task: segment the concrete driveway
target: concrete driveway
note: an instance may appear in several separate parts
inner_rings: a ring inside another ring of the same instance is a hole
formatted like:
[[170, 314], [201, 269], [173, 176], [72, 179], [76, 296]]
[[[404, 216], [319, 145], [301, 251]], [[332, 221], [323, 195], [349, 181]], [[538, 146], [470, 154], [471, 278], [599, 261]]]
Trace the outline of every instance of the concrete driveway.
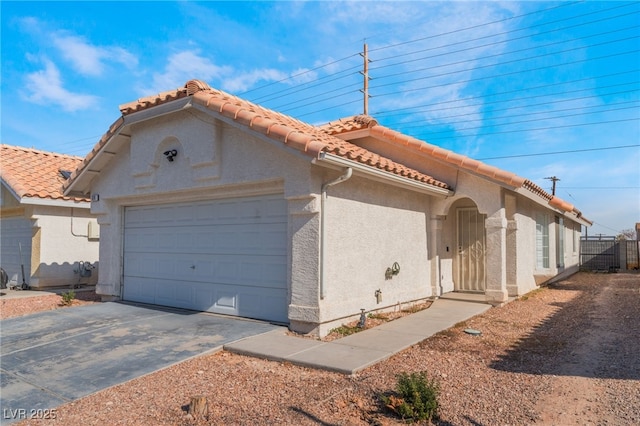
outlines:
[[1, 355], [0, 362], [1, 382], [0, 405], [3, 409], [0, 424], [11, 423], [98, 391], [202, 354], [222, 349], [224, 344], [250, 336], [265, 333], [280, 327], [266, 323], [169, 308], [142, 306], [111, 302], [49, 311], [1, 321]]

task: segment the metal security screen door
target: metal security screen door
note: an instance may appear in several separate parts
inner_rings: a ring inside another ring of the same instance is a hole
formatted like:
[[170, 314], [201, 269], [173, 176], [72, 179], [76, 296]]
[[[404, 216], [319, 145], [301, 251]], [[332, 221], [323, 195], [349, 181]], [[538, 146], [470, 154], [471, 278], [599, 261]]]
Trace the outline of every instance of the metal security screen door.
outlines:
[[480, 214], [476, 208], [461, 208], [457, 210], [457, 270], [456, 291], [480, 292], [484, 292], [486, 276], [485, 271], [485, 219], [486, 215]]

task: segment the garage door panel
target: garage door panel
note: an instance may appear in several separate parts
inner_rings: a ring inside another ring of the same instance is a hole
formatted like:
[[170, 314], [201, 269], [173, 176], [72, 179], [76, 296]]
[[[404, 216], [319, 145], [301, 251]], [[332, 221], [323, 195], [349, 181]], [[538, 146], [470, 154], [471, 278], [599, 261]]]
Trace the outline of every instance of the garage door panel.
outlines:
[[129, 300], [283, 322], [287, 322], [287, 205], [281, 195], [239, 199], [217, 200], [161, 206], [130, 207], [125, 210], [125, 230], [124, 299]]
[[142, 277], [131, 277], [125, 288], [126, 300], [173, 307], [199, 310], [224, 314], [283, 322], [287, 322], [286, 297], [286, 290], [282, 289], [278, 290], [236, 286], [220, 284], [213, 286], [206, 283], [192, 283], [188, 282], [178, 283], [168, 280], [151, 279]]
[[270, 199], [262, 198], [257, 198], [247, 201], [240, 201], [236, 199], [227, 201], [199, 202], [174, 206], [149, 206], [128, 208], [126, 221], [129, 228], [140, 227], [155, 227], [159, 225], [178, 226], [201, 225], [226, 225], [256, 223], [281, 223], [286, 222], [286, 201], [281, 198]]
[[220, 282], [226, 284], [276, 288], [286, 288], [286, 258], [282, 256], [246, 256], [240, 257], [233, 255], [205, 256], [201, 255], [161, 253], [129, 253], [124, 269], [125, 278], [134, 276], [161, 279], [169, 279], [177, 281], [210, 282]]
[[[30, 220], [21, 217], [9, 218], [4, 217], [0, 222], [0, 251], [2, 267], [7, 273], [10, 280], [15, 280], [20, 284], [22, 281], [22, 264], [26, 275], [25, 279], [27, 283], [29, 282], [31, 267], [31, 256], [32, 236], [33, 228]], [[21, 249], [22, 255], [20, 253]]]
[[256, 224], [244, 226], [236, 225], [202, 227], [198, 226], [182, 227], [177, 230], [173, 228], [165, 228], [161, 230], [157, 228], [127, 228], [125, 239], [125, 245], [127, 253], [138, 252], [167, 252], [225, 254], [231, 253], [246, 254], [271, 254], [275, 250], [285, 251], [287, 246], [286, 233], [286, 226], [282, 224]]

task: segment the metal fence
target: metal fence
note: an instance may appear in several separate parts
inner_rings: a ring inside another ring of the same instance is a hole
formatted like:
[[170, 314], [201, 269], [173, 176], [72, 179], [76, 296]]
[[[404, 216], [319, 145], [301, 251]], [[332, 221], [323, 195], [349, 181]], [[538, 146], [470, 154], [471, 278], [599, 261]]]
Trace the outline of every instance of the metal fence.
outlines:
[[614, 237], [606, 237], [600, 236], [593, 238], [582, 238], [580, 247], [581, 269], [585, 270], [600, 271], [631, 270], [639, 268], [639, 242], [625, 240], [619, 241]]

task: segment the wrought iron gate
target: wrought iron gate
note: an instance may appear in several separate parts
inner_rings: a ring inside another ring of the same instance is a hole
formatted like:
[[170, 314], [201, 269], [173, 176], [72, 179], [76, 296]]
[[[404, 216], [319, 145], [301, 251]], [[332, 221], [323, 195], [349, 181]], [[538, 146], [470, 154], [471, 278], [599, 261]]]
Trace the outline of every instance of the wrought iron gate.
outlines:
[[485, 242], [485, 215], [479, 213], [476, 208], [459, 208], [457, 211], [457, 259], [456, 265], [457, 272], [456, 291], [484, 292], [486, 283], [485, 264], [486, 243]]

